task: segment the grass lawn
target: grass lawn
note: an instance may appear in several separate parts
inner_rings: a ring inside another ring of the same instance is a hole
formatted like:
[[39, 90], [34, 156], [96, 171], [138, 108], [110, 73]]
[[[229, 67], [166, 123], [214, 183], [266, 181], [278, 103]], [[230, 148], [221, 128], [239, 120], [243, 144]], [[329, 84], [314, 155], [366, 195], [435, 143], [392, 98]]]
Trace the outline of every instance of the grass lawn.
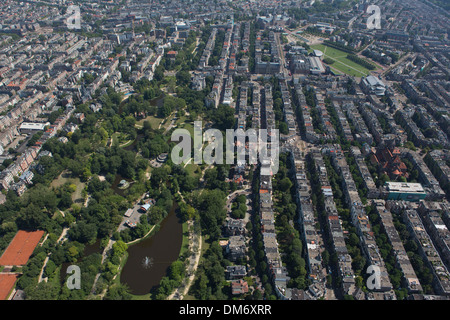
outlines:
[[158, 128], [160, 124], [164, 119], [153, 116], [147, 116], [147, 117], [136, 122], [135, 126], [142, 129], [144, 121], [149, 121], [153, 129], [157, 129]]
[[180, 251], [179, 256], [183, 255], [189, 248], [189, 234], [187, 221], [182, 224], [182, 233], [183, 231], [182, 243]]
[[[362, 67], [359, 67], [362, 69], [355, 70], [348, 66], [351, 65], [344, 62], [335, 61], [332, 65], [332, 67], [342, 73], [352, 76], [357, 77], [361, 77], [366, 76], [369, 74], [369, 70], [366, 69]], [[344, 59], [348, 61], [350, 60], [346, 59]], [[367, 71], [360, 70], [363, 69]]]
[[56, 188], [65, 184], [66, 183], [68, 183], [76, 185], [76, 190], [72, 195], [72, 201], [76, 203], [80, 203], [79, 202], [83, 203], [84, 201], [82, 195], [82, 191], [85, 187], [85, 183], [81, 182], [79, 178], [73, 178], [72, 179], [71, 174], [68, 170], [64, 170], [51, 184], [51, 187], [55, 187]]
[[190, 161], [186, 166], [185, 169], [189, 175], [190, 176], [196, 178], [198, 178], [199, 177], [201, 173], [197, 173], [196, 171], [199, 167], [198, 165], [193, 163], [193, 159], [191, 159], [191, 163]]
[[179, 126], [185, 123], [187, 119], [187, 117], [185, 116], [182, 116], [178, 117], [178, 118], [175, 124], [178, 126]]
[[194, 138], [194, 128], [192, 124], [190, 123], [185, 123], [178, 125], [177, 129], [178, 128], [188, 129], [186, 130], [188, 130], [192, 138], [193, 136]]
[[130, 138], [128, 134], [125, 134], [121, 132], [116, 132], [111, 135], [112, 142], [112, 146], [116, 146], [125, 147], [130, 144], [133, 143], [134, 140]]
[[342, 75], [343, 73], [338, 70], [339, 69], [333, 68], [332, 64], [330, 67], [332, 71], [333, 71], [335, 75]]
[[118, 137], [119, 133], [117, 132], [116, 132], [112, 134], [111, 138], [112, 142], [111, 141], [111, 146], [114, 146], [119, 144]]
[[345, 52], [332, 47], [327, 46], [323, 44], [311, 45], [310, 52], [314, 49], [322, 51], [324, 53], [324, 57], [331, 59], [335, 61], [330, 67], [337, 70], [341, 72], [352, 76], [359, 77], [367, 76], [370, 72], [368, 69], [348, 59], [347, 58], [348, 53]]
[[119, 146], [124, 148], [130, 145], [135, 141], [133, 140], [129, 140], [125, 142], [124, 143], [119, 145]]
[[348, 53], [345, 52], [332, 47], [327, 46], [323, 44], [314, 44], [316, 45], [311, 45], [311, 49], [310, 50], [312, 53], [313, 49], [322, 51], [327, 56], [331, 58], [335, 58], [346, 57]]
[[63, 213], [62, 215], [61, 211], [57, 210], [57, 212], [56, 210], [52, 217], [52, 219], [55, 219], [60, 216], [63, 217]]

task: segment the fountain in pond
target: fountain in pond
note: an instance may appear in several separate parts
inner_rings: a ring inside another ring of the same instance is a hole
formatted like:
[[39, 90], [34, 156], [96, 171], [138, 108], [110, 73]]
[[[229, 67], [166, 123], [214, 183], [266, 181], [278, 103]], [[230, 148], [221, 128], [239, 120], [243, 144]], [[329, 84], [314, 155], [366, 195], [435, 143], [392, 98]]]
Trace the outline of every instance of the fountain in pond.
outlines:
[[146, 257], [143, 258], [142, 265], [145, 269], [151, 268], [151, 267], [153, 264], [153, 258], [150, 258], [146, 256]]

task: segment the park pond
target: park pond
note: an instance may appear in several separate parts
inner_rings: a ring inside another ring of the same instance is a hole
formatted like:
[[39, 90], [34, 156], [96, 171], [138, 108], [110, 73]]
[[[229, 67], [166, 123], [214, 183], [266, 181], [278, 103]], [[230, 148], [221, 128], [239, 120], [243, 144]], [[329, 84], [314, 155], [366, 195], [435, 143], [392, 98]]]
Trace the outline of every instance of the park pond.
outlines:
[[140, 295], [147, 294], [156, 288], [159, 284], [161, 280], [167, 273], [169, 267], [178, 257], [181, 249], [182, 241], [182, 225], [176, 214], [177, 205], [175, 202], [166, 218], [161, 222], [159, 230], [151, 236], [139, 242], [128, 247], [128, 257], [120, 276], [120, 281], [128, 286], [131, 294]]
[[[82, 256], [80, 259], [80, 262], [83, 258], [87, 257], [92, 254], [97, 253], [101, 254], [102, 250], [101, 246], [100, 245], [101, 240], [97, 239], [94, 243], [85, 245]], [[74, 263], [68, 262], [64, 262], [62, 265], [60, 272], [60, 282], [62, 285], [66, 282], [68, 275], [67, 270], [70, 265], [74, 265]]]
[[125, 196], [125, 190], [129, 188], [129, 187], [133, 182], [133, 180], [132, 179], [124, 178], [119, 174], [117, 174], [111, 187], [114, 191], [116, 193], [120, 195], [121, 196]]

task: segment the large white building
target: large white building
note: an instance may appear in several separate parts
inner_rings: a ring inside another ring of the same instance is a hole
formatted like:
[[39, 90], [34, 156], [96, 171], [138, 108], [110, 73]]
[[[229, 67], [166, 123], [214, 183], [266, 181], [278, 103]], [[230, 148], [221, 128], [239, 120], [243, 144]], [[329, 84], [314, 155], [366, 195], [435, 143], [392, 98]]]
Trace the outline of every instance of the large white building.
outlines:
[[44, 130], [45, 126], [49, 126], [50, 124], [49, 122], [43, 123], [36, 123], [26, 122], [22, 122], [22, 123], [19, 128], [20, 132], [25, 133], [40, 131]]
[[320, 74], [325, 72], [322, 62], [320, 58], [316, 56], [317, 57], [308, 57], [310, 62], [310, 72], [313, 74]]
[[362, 89], [367, 91], [369, 93], [374, 94], [378, 96], [381, 96], [385, 94], [386, 88], [385, 84], [378, 78], [374, 76], [370, 75], [362, 79], [361, 82]]

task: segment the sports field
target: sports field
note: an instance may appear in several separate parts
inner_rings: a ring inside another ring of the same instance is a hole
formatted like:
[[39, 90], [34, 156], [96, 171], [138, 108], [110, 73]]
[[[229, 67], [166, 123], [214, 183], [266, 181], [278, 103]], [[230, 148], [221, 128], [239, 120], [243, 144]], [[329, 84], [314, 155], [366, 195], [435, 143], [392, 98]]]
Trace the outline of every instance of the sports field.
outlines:
[[348, 59], [347, 58], [348, 53], [322, 44], [318, 44], [314, 45], [311, 45], [311, 49], [321, 50], [324, 54], [324, 58], [328, 58], [335, 61], [333, 64], [329, 65], [331, 69], [337, 70], [340, 73], [345, 73], [345, 74], [357, 77], [363, 77], [369, 75], [370, 71], [366, 68]]
[[0, 300], [6, 300], [14, 285], [17, 279], [18, 275], [19, 274], [0, 274]]
[[0, 265], [11, 266], [16, 266], [25, 265], [39, 242], [45, 231], [33, 231], [31, 232], [27, 231], [19, 230], [3, 254], [0, 258]]

